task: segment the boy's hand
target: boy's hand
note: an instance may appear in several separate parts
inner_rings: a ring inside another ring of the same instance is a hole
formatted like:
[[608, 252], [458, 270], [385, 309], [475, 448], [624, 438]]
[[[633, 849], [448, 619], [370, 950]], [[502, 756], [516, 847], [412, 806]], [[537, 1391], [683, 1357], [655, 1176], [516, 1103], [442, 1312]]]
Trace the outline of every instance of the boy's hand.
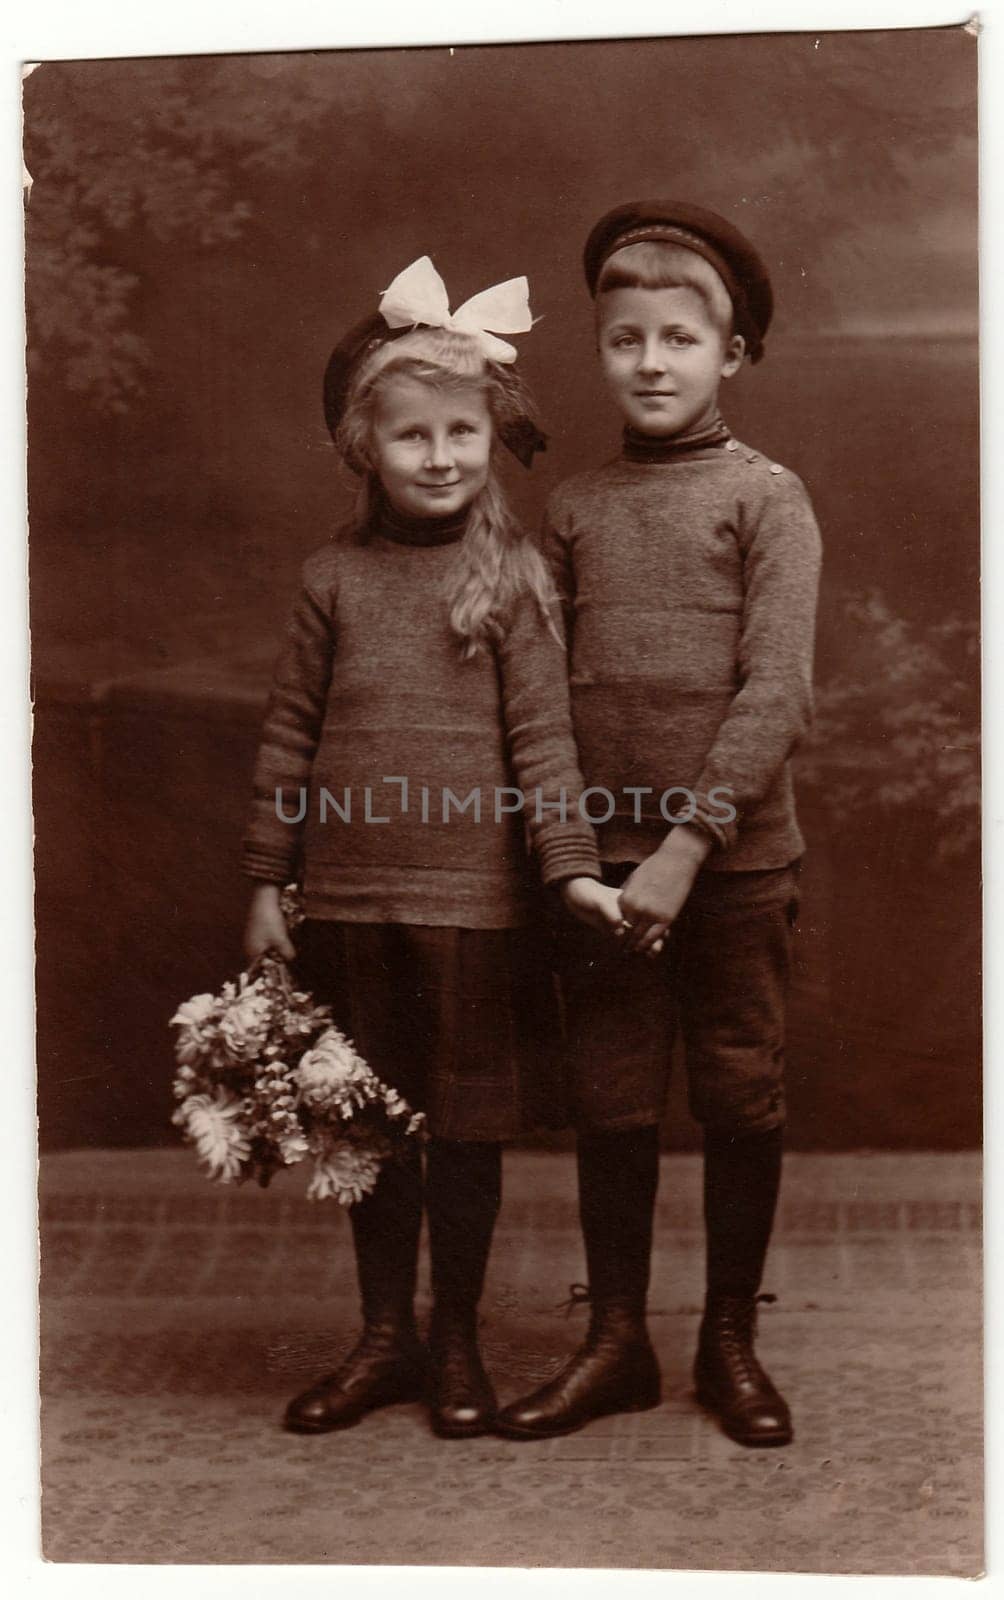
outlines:
[[620, 895], [620, 914], [630, 928], [625, 941], [627, 949], [650, 953], [662, 945], [672, 924], [683, 908], [698, 872], [711, 849], [711, 841], [695, 829], [678, 826], [652, 855], [642, 862], [627, 881]]
[[622, 919], [619, 903], [618, 889], [607, 886], [592, 878], [577, 877], [565, 880], [560, 885], [560, 893], [566, 909], [579, 920], [595, 928], [617, 934], [621, 927]]
[[286, 923], [279, 906], [280, 886], [270, 883], [259, 883], [254, 889], [244, 934], [244, 951], [249, 963], [253, 962], [267, 950], [272, 949], [288, 961], [295, 960], [296, 950], [290, 939]]

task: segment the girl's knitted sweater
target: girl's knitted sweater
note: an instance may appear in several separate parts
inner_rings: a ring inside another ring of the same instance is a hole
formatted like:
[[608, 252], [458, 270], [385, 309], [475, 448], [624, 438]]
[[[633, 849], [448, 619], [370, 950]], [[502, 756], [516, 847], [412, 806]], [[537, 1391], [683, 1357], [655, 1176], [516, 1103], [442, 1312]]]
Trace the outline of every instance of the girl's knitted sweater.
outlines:
[[724, 434], [720, 443], [681, 451], [675, 459], [645, 461], [622, 458], [566, 481], [550, 500], [547, 523], [548, 552], [567, 609], [573, 724], [585, 783], [606, 788], [615, 796], [616, 811], [598, 830], [602, 859], [641, 861], [665, 838], [674, 813], [710, 834], [715, 845], [705, 865], [712, 870], [757, 870], [784, 866], [805, 849], [796, 816], [788, 759], [809, 722], [814, 625], [821, 540], [808, 496], [798, 477]]
[[454, 553], [452, 543], [411, 544], [402, 529], [384, 530], [365, 541], [332, 542], [307, 559], [276, 671], [255, 772], [252, 812], [244, 844], [244, 870], [255, 879], [282, 883], [302, 872], [307, 916], [333, 920], [505, 928], [529, 921], [536, 870], [527, 855], [526, 831], [531, 833], [545, 882], [600, 874], [595, 837], [576, 809], [581, 786], [570, 722], [566, 655], [530, 595], [513, 605], [498, 642], [465, 661], [449, 622], [443, 582]]

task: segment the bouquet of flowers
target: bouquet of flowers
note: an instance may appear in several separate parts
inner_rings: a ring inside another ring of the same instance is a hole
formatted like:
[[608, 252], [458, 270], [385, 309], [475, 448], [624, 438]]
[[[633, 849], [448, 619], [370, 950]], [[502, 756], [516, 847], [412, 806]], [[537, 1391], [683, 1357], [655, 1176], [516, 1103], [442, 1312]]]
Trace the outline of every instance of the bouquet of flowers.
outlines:
[[373, 1191], [382, 1164], [407, 1138], [419, 1133], [424, 1121], [396, 1091], [380, 1081], [331, 1019], [330, 1008], [316, 1005], [309, 994], [296, 990], [280, 957], [267, 953], [235, 982], [226, 982], [218, 995], [199, 994], [181, 1005], [169, 1024], [177, 1029], [174, 1121], [217, 1182], [241, 1182], [252, 1176], [265, 1187], [276, 1171], [310, 1158], [313, 1168], [307, 1195], [315, 1199], [334, 1198], [347, 1207]]

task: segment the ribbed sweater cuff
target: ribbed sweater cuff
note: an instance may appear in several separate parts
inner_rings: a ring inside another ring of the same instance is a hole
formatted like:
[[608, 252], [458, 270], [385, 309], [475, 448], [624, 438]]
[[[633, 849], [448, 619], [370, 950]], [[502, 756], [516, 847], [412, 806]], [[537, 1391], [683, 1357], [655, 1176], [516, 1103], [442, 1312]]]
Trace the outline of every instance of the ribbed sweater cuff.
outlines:
[[723, 817], [720, 801], [715, 807], [711, 806], [707, 795], [699, 790], [695, 790], [692, 795], [696, 808], [695, 814], [687, 819], [688, 825], [694, 827], [709, 837], [719, 849], [728, 850], [735, 845], [738, 831], [738, 819], [729, 821]]
[[578, 830], [567, 832], [563, 831], [535, 841], [543, 882], [548, 885], [575, 877], [588, 877], [600, 880], [602, 873], [595, 838], [591, 832], [584, 834]]
[[294, 859], [288, 855], [282, 857], [268, 853], [252, 845], [245, 845], [242, 854], [242, 871], [245, 876], [255, 880], [284, 885], [296, 877]]

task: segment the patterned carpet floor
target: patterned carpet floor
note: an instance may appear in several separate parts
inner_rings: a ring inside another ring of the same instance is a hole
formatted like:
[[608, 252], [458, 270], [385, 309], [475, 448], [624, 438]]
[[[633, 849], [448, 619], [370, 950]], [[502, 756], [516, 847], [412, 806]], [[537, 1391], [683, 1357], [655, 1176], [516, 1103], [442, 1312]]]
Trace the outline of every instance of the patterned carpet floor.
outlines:
[[[51, 1562], [417, 1564], [976, 1575], [982, 1569], [979, 1164], [975, 1155], [792, 1155], [765, 1287], [778, 1298], [761, 1313], [760, 1352], [794, 1407], [797, 1439], [787, 1451], [751, 1452], [731, 1444], [693, 1401], [689, 1375], [701, 1299], [700, 1163], [691, 1155], [664, 1158], [652, 1292], [652, 1330], [665, 1375], [665, 1403], [650, 1413], [605, 1419], [573, 1436], [536, 1445], [491, 1438], [451, 1443], [431, 1436], [420, 1406], [390, 1407], [344, 1433], [303, 1439], [277, 1425], [287, 1396], [332, 1366], [353, 1340], [357, 1319], [348, 1224], [331, 1206], [308, 1204], [293, 1175], [266, 1191], [210, 1187], [186, 1151], [58, 1153], [42, 1161], [43, 1543]], [[559, 1306], [583, 1271], [575, 1211], [573, 1164], [569, 1156], [529, 1151], [507, 1155], [505, 1201], [483, 1308], [483, 1349], [504, 1400], [553, 1371], [580, 1336], [586, 1314]]]

